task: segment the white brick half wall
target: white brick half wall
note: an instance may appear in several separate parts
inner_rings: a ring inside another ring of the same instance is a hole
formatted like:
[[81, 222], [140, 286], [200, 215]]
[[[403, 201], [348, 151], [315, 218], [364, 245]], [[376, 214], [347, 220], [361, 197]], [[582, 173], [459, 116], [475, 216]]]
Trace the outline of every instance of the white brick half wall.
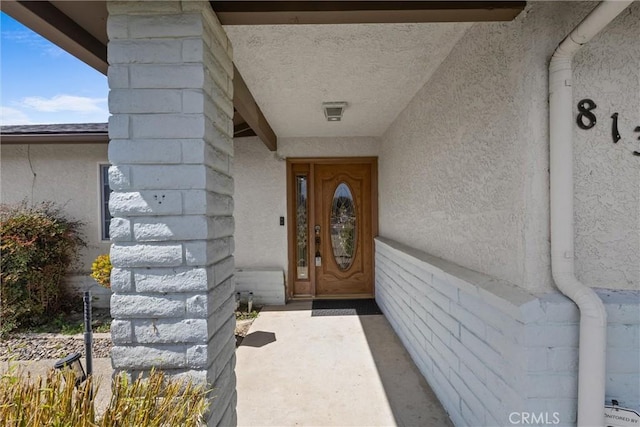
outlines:
[[263, 305], [285, 305], [285, 292], [284, 273], [282, 269], [278, 268], [238, 268], [235, 273], [236, 291], [241, 293], [242, 302], [246, 300], [248, 292], [253, 292], [253, 298], [254, 304]]
[[115, 370], [124, 370], [135, 375], [154, 367], [174, 376], [188, 376], [213, 388], [215, 397], [211, 401], [207, 418], [207, 426], [236, 425], [234, 306], [234, 239], [232, 158], [233, 154], [233, 84], [232, 48], [209, 3], [200, 1], [160, 1], [136, 2], [108, 1], [109, 108], [112, 114], [109, 124], [110, 185], [113, 191], [110, 199], [113, 271], [112, 276], [112, 363]]
[[[554, 412], [560, 425], [575, 425], [577, 397], [578, 310], [572, 302], [559, 293], [534, 296], [510, 284], [464, 268], [387, 239], [379, 237], [376, 241], [376, 300], [418, 367], [434, 390], [456, 426], [485, 426], [510, 425], [523, 412], [546, 416], [549, 421], [555, 421]], [[598, 291], [608, 311], [607, 387], [606, 398], [619, 400], [620, 405], [637, 409], [640, 401], [640, 293], [636, 291]]]

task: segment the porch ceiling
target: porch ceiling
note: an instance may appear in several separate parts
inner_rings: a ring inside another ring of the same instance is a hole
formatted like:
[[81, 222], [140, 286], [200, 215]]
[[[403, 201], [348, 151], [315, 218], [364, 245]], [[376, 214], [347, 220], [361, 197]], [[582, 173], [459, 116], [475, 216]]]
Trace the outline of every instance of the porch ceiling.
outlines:
[[[471, 24], [467, 23], [424, 23], [416, 24], [279, 25], [245, 26], [224, 26], [234, 48], [234, 61], [267, 119], [279, 137], [332, 136], [378, 136], [382, 134], [437, 68]], [[346, 101], [348, 105], [341, 122], [326, 122], [321, 103], [330, 101]]]
[[[227, 30], [234, 47], [234, 61], [238, 69], [234, 80], [235, 132], [237, 136], [257, 134], [271, 150], [276, 150], [276, 136], [377, 136], [383, 132], [442, 61], [469, 26], [468, 21], [511, 20], [523, 9], [525, 1], [212, 1], [212, 5]], [[0, 0], [0, 9], [106, 75], [107, 65], [106, 0], [72, 1], [54, 0], [48, 1]], [[321, 104], [326, 101], [345, 101], [349, 103], [342, 122], [325, 122]], [[262, 25], [292, 23], [309, 25]], [[444, 21], [453, 23], [414, 23]]]

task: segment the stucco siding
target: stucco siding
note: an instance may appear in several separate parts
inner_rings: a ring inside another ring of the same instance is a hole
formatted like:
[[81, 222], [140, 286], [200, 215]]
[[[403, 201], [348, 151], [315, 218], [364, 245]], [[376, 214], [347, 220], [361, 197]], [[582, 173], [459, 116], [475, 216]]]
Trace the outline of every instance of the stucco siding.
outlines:
[[236, 190], [234, 199], [236, 231], [235, 258], [237, 267], [279, 267], [285, 270], [287, 263], [287, 247], [286, 222], [284, 227], [279, 225], [279, 216], [286, 216], [286, 162], [278, 160], [273, 152], [269, 151], [258, 138], [234, 138], [234, 154], [235, 184]]
[[[633, 130], [640, 125], [640, 2], [635, 2], [601, 33], [579, 51], [575, 59], [574, 80], [574, 105], [586, 98], [593, 100], [597, 106], [593, 111], [597, 119], [596, 125], [590, 130], [584, 130], [574, 127], [575, 190], [576, 270], [578, 278], [591, 286], [624, 289], [640, 289], [640, 158], [631, 154], [640, 150], [640, 133]], [[612, 139], [612, 115], [618, 112], [618, 128], [621, 138], [615, 145]]]
[[[511, 23], [476, 23], [459, 42], [448, 57], [383, 136], [380, 149], [380, 234], [398, 241], [535, 292], [553, 290], [549, 262], [549, 214], [547, 65], [554, 48], [596, 4], [569, 2], [533, 2]], [[618, 19], [576, 59], [576, 97], [596, 96], [602, 105], [597, 133], [576, 130], [576, 183], [577, 251], [579, 274], [590, 285], [614, 288], [638, 288], [638, 261], [640, 256], [637, 158], [631, 154], [633, 127], [637, 125], [639, 45], [637, 16], [640, 4], [636, 3]], [[608, 112], [614, 106], [625, 119], [625, 150], [611, 143]], [[591, 177], [597, 164], [597, 179]]]
[[105, 290], [98, 285], [89, 277], [92, 260], [99, 254], [108, 253], [111, 242], [101, 240], [100, 192], [99, 183], [99, 164], [107, 164], [107, 144], [54, 144], [52, 145], [1, 145], [0, 192], [2, 203], [16, 203], [24, 200], [35, 203], [46, 201], [54, 201], [71, 218], [82, 221], [84, 225], [82, 230], [88, 246], [81, 251], [80, 264], [75, 267], [76, 272], [68, 279], [71, 285], [81, 290], [88, 289], [99, 298], [98, 306], [104, 306], [108, 304]]
[[280, 157], [345, 157], [372, 156], [377, 156], [379, 152], [379, 139], [376, 137], [308, 137], [304, 138], [284, 138], [279, 140], [277, 153]]

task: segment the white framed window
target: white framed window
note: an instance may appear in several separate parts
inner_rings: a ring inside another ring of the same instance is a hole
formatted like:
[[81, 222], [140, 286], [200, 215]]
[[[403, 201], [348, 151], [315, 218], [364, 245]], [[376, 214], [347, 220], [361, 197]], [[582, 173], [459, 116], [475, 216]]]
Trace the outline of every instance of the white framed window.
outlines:
[[110, 240], [109, 230], [111, 218], [109, 210], [109, 197], [111, 192], [109, 184], [109, 179], [108, 172], [110, 165], [108, 164], [99, 164], [100, 188], [100, 206], [101, 228], [101, 240]]

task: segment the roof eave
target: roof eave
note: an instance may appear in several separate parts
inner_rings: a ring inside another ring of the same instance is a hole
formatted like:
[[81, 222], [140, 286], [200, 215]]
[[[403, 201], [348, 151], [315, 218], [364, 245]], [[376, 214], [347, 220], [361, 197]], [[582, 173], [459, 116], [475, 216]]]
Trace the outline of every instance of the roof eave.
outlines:
[[110, 141], [107, 132], [96, 132], [94, 133], [40, 133], [18, 134], [0, 134], [0, 145], [31, 144], [106, 144]]

